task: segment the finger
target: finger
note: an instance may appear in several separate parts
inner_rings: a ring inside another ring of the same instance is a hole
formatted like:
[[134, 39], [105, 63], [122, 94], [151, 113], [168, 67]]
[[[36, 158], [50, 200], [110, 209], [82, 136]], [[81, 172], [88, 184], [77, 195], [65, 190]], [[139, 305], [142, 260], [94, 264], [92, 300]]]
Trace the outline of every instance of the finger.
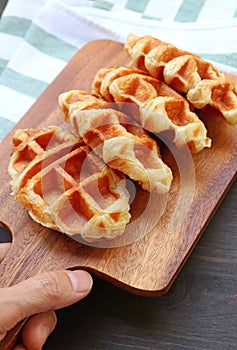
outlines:
[[22, 344], [17, 345], [14, 349], [15, 350], [27, 350], [25, 346]]
[[0, 243], [0, 262], [2, 261], [7, 254], [11, 246], [11, 243], [9, 242], [7, 243]]
[[31, 317], [27, 323], [24, 327], [22, 333], [22, 341], [24, 345], [27, 349], [41, 349], [48, 337], [54, 329], [56, 325], [57, 321], [56, 315], [54, 311], [48, 311], [48, 312], [37, 314]]
[[92, 286], [92, 277], [85, 271], [78, 270], [76, 271], [56, 271], [46, 272], [38, 275], [12, 287], [0, 289], [0, 336], [15, 326], [20, 321], [31, 315], [65, 307], [78, 301], [85, 297], [89, 292]]

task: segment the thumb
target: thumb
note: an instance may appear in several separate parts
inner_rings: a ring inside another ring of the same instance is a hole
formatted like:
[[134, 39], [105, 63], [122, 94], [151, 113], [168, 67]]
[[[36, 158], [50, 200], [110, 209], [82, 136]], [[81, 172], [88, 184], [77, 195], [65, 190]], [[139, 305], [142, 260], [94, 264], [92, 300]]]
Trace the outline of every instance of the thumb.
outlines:
[[1, 312], [0, 317], [0, 337], [5, 333], [16, 325], [20, 321], [31, 315], [51, 310], [54, 310], [65, 307], [78, 301], [85, 297], [89, 292], [92, 286], [92, 277], [85, 271], [78, 270], [76, 271], [52, 271], [39, 274], [32, 278], [30, 278], [14, 286], [0, 289], [0, 308]]

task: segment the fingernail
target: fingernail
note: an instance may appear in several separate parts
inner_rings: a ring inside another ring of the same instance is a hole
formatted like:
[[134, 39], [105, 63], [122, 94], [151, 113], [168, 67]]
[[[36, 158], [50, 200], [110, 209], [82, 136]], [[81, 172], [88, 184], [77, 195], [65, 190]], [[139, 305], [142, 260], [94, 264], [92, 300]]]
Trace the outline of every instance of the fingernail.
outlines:
[[76, 292], [81, 292], [79, 293], [88, 292], [92, 287], [93, 281], [91, 275], [87, 272], [82, 270], [79, 270], [75, 271], [67, 271], [67, 273], [71, 281], [73, 289]]

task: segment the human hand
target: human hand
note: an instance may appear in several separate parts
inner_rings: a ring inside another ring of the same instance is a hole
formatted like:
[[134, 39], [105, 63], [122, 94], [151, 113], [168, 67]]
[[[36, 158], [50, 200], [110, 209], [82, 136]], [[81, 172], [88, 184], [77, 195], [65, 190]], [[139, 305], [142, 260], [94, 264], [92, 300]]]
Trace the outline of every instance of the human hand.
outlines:
[[92, 285], [92, 277], [85, 271], [80, 270], [74, 271], [65, 271], [53, 271], [41, 273], [18, 284], [7, 288], [0, 288], [0, 341], [4, 338], [7, 332], [15, 326], [20, 320], [28, 319], [22, 330], [21, 343], [13, 350], [37, 350], [41, 349], [47, 338], [56, 326], [56, 317], [55, 310], [68, 306], [82, 299], [90, 292]]

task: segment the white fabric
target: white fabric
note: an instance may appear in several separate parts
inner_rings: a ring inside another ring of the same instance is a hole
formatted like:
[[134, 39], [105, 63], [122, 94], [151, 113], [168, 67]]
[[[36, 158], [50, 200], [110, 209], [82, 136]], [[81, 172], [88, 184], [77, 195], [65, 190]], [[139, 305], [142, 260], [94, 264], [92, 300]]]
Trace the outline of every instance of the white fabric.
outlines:
[[[31, 106], [37, 97], [29, 92], [27, 86], [29, 79], [39, 82], [39, 86], [51, 83], [65, 66], [70, 58], [87, 42], [98, 39], [109, 39], [124, 42], [128, 33], [132, 32], [138, 35], [149, 34], [201, 55], [210, 54], [216, 65], [222, 70], [237, 74], [237, 64], [235, 67], [224, 64], [216, 63], [215, 56], [227, 58], [236, 57], [237, 51], [237, 26], [236, 9], [237, 5], [235, 0], [222, 2], [211, 0], [206, 0], [195, 21], [187, 22], [185, 18], [183, 23], [174, 19], [179, 14], [183, 0], [167, 0], [159, 1], [151, 0], [146, 2], [142, 13], [134, 9], [126, 8], [128, 1], [107, 1], [111, 6], [110, 10], [93, 7], [95, 1], [61, 0], [9, 0], [2, 17], [3, 28], [0, 32], [0, 59], [4, 65], [0, 77], [0, 117], [17, 122]], [[11, 21], [15, 21], [19, 25], [29, 25], [24, 36], [10, 32], [15, 28], [9, 28]], [[147, 19], [154, 14], [161, 20]], [[14, 73], [18, 84], [13, 80]], [[42, 92], [39, 87], [38, 95]], [[194, 0], [194, 4], [198, 3]]]

